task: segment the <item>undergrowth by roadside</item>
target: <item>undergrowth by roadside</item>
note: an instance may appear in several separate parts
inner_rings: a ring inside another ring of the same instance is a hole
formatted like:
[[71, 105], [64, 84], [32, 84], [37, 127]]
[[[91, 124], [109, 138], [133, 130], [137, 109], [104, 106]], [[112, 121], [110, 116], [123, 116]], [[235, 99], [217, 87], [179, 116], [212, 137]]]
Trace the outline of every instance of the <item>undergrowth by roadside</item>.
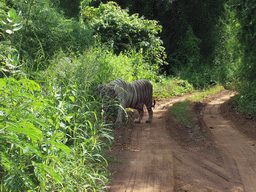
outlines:
[[[141, 26], [146, 30], [141, 34], [144, 38], [137, 38], [137, 32], [130, 31], [135, 37], [131, 42], [124, 29], [124, 36], [127, 41], [124, 45], [122, 38], [115, 33], [111, 39], [104, 33], [99, 34], [97, 25], [104, 27], [110, 23], [108, 22], [102, 24], [100, 20], [94, 22], [90, 17], [95, 10], [84, 4], [83, 17], [89, 17], [87, 22], [81, 23], [75, 20], [64, 18], [62, 14], [57, 12], [50, 0], [26, 1], [13, 0], [15, 7], [10, 9], [4, 2], [5, 8], [0, 10], [0, 16], [3, 21], [1, 25], [1, 30], [0, 79], [0, 191], [104, 191], [109, 180], [108, 162], [104, 157], [105, 149], [110, 148], [113, 141], [113, 122], [106, 123], [103, 107], [106, 101], [99, 97], [97, 86], [100, 82], [107, 83], [119, 78], [130, 82], [139, 79], [148, 79], [154, 86], [154, 98], [165, 98], [194, 91], [193, 85], [179, 77], [167, 77], [159, 74], [159, 65], [164, 62], [164, 50], [161, 39], [157, 36], [161, 28], [157, 22], [143, 20], [140, 25], [136, 25], [136, 30], [141, 31]], [[122, 26], [124, 22], [111, 16], [113, 12], [122, 19], [129, 23], [128, 15], [114, 4], [110, 3], [109, 5], [102, 5], [100, 11], [108, 10], [109, 15], [106, 19], [115, 22]], [[179, 113], [187, 110], [187, 103], [181, 105], [182, 109], [176, 109]], [[140, 19], [135, 14], [133, 22], [137, 23]], [[101, 41], [104, 37], [110, 41], [105, 44]], [[89, 28], [89, 21], [93, 22], [93, 27]], [[98, 18], [104, 18], [103, 14], [98, 14]], [[126, 48], [118, 50], [118, 46]], [[112, 28], [116, 25], [108, 25]], [[202, 94], [199, 98], [206, 96]]]
[[50, 61], [51, 67], [44, 71], [39, 71], [33, 74], [34, 80], [29, 79], [18, 70], [13, 76], [1, 78], [0, 97], [1, 104], [0, 109], [0, 150], [1, 154], [0, 179], [0, 191], [39, 191], [75, 191], [79, 190], [90, 191], [104, 191], [111, 175], [107, 169], [108, 163], [104, 157], [105, 149], [110, 147], [113, 139], [112, 128], [112, 122], [105, 124], [105, 115], [103, 109], [104, 102], [97, 93], [97, 85], [101, 82], [108, 83], [117, 78], [121, 78], [127, 81], [131, 81], [142, 78], [149, 79], [154, 85], [154, 97], [164, 98], [170, 95], [181, 95], [188, 91], [192, 91], [193, 87], [188, 83], [177, 78], [165, 78], [147, 69], [147, 64], [141, 55], [134, 53], [116, 55], [107, 49], [96, 47], [87, 50], [80, 54], [67, 54], [61, 51]]
[[189, 124], [191, 120], [195, 115], [194, 113], [191, 113], [191, 104], [194, 102], [199, 102], [203, 100], [205, 98], [211, 95], [215, 94], [224, 89], [224, 87], [222, 86], [216, 86], [211, 88], [202, 90], [203, 91], [198, 91], [194, 92], [192, 96], [188, 98], [183, 102], [179, 102], [175, 105], [172, 106], [170, 111], [172, 115], [174, 115], [176, 119], [178, 119], [182, 125], [187, 125]]
[[196, 144], [201, 144], [211, 140], [210, 136], [208, 132], [202, 119], [198, 113], [198, 110], [202, 108], [203, 104], [199, 102], [205, 98], [218, 93], [219, 92], [224, 89], [222, 86], [216, 86], [211, 88], [195, 92], [183, 102], [179, 102], [174, 104], [168, 111], [169, 115], [168, 115], [166, 120], [169, 125], [171, 121], [176, 125], [169, 129], [171, 133], [176, 138], [178, 143], [182, 142], [182, 145], [186, 145], [188, 146]]

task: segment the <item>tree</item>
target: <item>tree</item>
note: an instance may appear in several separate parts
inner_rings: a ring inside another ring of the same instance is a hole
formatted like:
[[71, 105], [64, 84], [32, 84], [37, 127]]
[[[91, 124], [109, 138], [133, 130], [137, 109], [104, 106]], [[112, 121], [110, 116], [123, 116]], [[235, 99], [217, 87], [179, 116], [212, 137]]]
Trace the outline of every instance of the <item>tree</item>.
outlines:
[[254, 81], [255, 80], [256, 68], [256, 43], [255, 45], [256, 39], [256, 32], [255, 28], [256, 24], [256, 0], [247, 1], [247, 0], [238, 1], [238, 0], [228, 2], [235, 8], [237, 15], [237, 17], [240, 23], [241, 27], [241, 29], [239, 33], [239, 40], [243, 46], [244, 48], [244, 56], [242, 62], [242, 66], [240, 70], [241, 74], [241, 78], [244, 78], [250, 81]]
[[[191, 63], [184, 63], [184, 57], [179, 58], [179, 62], [173, 62], [173, 56], [188, 49], [188, 47], [183, 47], [189, 44], [183, 42], [188, 31], [193, 33], [201, 42], [198, 46], [200, 50], [200, 65], [213, 65], [214, 56], [213, 55], [215, 47], [218, 42], [216, 35], [212, 33], [214, 31], [219, 18], [224, 11], [224, 0], [210, 1], [212, 0], [196, 0], [192, 1], [182, 0], [176, 0], [172, 1], [168, 0], [148, 0], [150, 1], [142, 0], [131, 0], [125, 1], [117, 0], [116, 2], [120, 4], [124, 8], [129, 7], [130, 13], [138, 13], [149, 19], [153, 19], [159, 21], [159, 24], [163, 26], [163, 29], [160, 35], [166, 49], [168, 65], [163, 66], [163, 71], [167, 72], [167, 74], [174, 74], [174, 68], [179, 68], [181, 64], [185, 67]], [[192, 55], [186, 54], [189, 58]]]
[[146, 60], [156, 67], [164, 63], [165, 54], [164, 49], [162, 45], [162, 41], [158, 35], [162, 28], [157, 21], [153, 20], [148, 20], [143, 17], [141, 17], [137, 14], [129, 15], [127, 9], [123, 9], [114, 2], [109, 2], [105, 4], [101, 3], [98, 8], [91, 7], [87, 6], [82, 7], [82, 19], [90, 29], [94, 30], [94, 36], [98, 37], [102, 43], [105, 43], [111, 46], [116, 54], [134, 49], [139, 53], [143, 53]]

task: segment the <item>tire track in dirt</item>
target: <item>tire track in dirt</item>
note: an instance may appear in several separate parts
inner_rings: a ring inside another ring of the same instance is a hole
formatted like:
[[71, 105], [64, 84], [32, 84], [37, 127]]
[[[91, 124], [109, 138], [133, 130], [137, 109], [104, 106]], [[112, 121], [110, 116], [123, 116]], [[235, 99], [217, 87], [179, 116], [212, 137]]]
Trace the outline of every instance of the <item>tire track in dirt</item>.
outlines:
[[[224, 191], [235, 192], [256, 192], [256, 154], [254, 142], [233, 128], [231, 122], [226, 121], [220, 114], [219, 109], [221, 104], [230, 98], [230, 95], [225, 91], [220, 94], [217, 94], [215, 98], [207, 104], [202, 112], [202, 117], [204, 122], [201, 126], [202, 131], [208, 131], [212, 140], [193, 145], [182, 145], [175, 137], [175, 132], [170, 132], [170, 129], [174, 130], [175, 122], [167, 121], [164, 117], [169, 106], [177, 102], [183, 101], [188, 97], [178, 97], [172, 98], [168, 101], [158, 101], [154, 113], [153, 123], [147, 125], [145, 121], [147, 113], [140, 124], [136, 124], [131, 132], [131, 141], [128, 147], [123, 150], [119, 150], [117, 154], [117, 159], [122, 161], [122, 163], [112, 163], [113, 173], [114, 178], [107, 191], [112, 192], [170, 192], [174, 191], [185, 192], [198, 192], [203, 191], [220, 192]], [[189, 130], [185, 127], [177, 127], [184, 132]]]
[[141, 124], [135, 125], [131, 138], [131, 145], [128, 150], [120, 151], [122, 162], [121, 164], [115, 164], [115, 169], [119, 171], [114, 174], [114, 178], [108, 191], [111, 192], [159, 192], [157, 191], [166, 192], [172, 192], [174, 184], [173, 167], [173, 155], [172, 146], [177, 145], [175, 141], [170, 138], [168, 131], [164, 127], [163, 118], [164, 112], [166, 112], [167, 107], [179, 101], [184, 101], [187, 97], [177, 97], [172, 99], [168, 102], [164, 101], [158, 101], [155, 109], [154, 110], [154, 115], [153, 122], [149, 124], [145, 123], [146, 114], [145, 114]]
[[[225, 89], [219, 93], [207, 99], [208, 101], [203, 110], [196, 116], [200, 119], [200, 130], [207, 133], [210, 138], [208, 137], [203, 138], [201, 143], [196, 142], [191, 145], [184, 143], [173, 149], [174, 155], [174, 172], [175, 180], [174, 187], [175, 191], [186, 192], [184, 191], [193, 192], [205, 191], [218, 192], [226, 191], [231, 192], [238, 192], [251, 191], [246, 189], [244, 186], [240, 171], [236, 160], [232, 153], [227, 145], [229, 139], [229, 135], [220, 135], [215, 132], [221, 129], [225, 129], [224, 125], [229, 127], [229, 131], [233, 132], [233, 129], [221, 116], [218, 110], [221, 104], [230, 98], [230, 94]], [[186, 132], [186, 128], [180, 128], [185, 132]]]
[[[251, 144], [253, 141], [242, 134], [238, 131], [232, 127], [232, 123], [227, 121], [220, 115], [219, 110], [220, 105], [230, 98], [229, 94], [221, 97], [214, 100], [207, 104], [205, 108], [203, 117], [208, 127], [210, 127], [211, 131], [214, 136], [217, 147], [224, 151], [225, 155], [223, 155], [227, 167], [231, 170], [235, 170], [235, 166], [237, 166], [239, 174], [241, 178], [242, 183], [246, 192], [256, 192], [256, 153], [255, 146]], [[233, 183], [237, 183], [239, 182], [237, 178], [233, 179]], [[231, 175], [231, 178], [234, 178], [233, 175]]]

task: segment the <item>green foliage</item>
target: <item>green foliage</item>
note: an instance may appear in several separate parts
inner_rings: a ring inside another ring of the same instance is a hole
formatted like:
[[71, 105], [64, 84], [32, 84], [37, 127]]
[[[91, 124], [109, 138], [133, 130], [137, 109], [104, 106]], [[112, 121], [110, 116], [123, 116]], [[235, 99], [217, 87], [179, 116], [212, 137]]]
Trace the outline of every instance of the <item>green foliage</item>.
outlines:
[[191, 120], [195, 115], [196, 114], [192, 112], [191, 107], [191, 103], [194, 102], [199, 102], [203, 100], [205, 98], [211, 95], [213, 95], [219, 92], [224, 89], [222, 86], [218, 86], [214, 87], [193, 93], [193, 96], [188, 98], [183, 102], [179, 102], [175, 104], [171, 107], [170, 113], [175, 116], [176, 119], [180, 121], [181, 124], [185, 125], [189, 125], [191, 121]]
[[[101, 104], [91, 99], [89, 95], [89, 87], [93, 85], [93, 81], [97, 75], [95, 68], [99, 68], [94, 62], [100, 54], [94, 55], [96, 51], [77, 61], [72, 62], [66, 57], [56, 59], [59, 63], [59, 68], [52, 69], [55, 73], [47, 73], [45, 77], [37, 79], [42, 83], [41, 91], [39, 85], [33, 81], [26, 79], [16, 80], [12, 78], [1, 79], [0, 86], [0, 99], [1, 103], [0, 114], [1, 121], [0, 126], [0, 150], [3, 164], [0, 169], [1, 173], [1, 185], [4, 189], [13, 191], [36, 190], [46, 191], [59, 190], [74, 191], [78, 190], [92, 191], [94, 190], [99, 191], [103, 190], [107, 181], [108, 172], [105, 168], [107, 163], [102, 156], [102, 146], [106, 146], [107, 142], [101, 139], [111, 139], [110, 130], [105, 127], [100, 113], [98, 113]], [[101, 69], [104, 69], [104, 63], [99, 62]], [[95, 60], [90, 58], [92, 55]]]
[[4, 25], [5, 31], [8, 34], [12, 34], [16, 31], [20, 30], [22, 27], [21, 13], [21, 11], [18, 15], [14, 9], [10, 9], [7, 14], [7, 16], [4, 11], [4, 13], [6, 20], [2, 21]]
[[12, 44], [19, 52], [23, 61], [23, 66], [26, 70], [30, 70], [43, 69], [49, 66], [48, 58], [50, 58], [57, 52], [61, 49], [66, 52], [71, 51], [75, 52], [84, 50], [86, 48], [90, 45], [94, 43], [91, 32], [87, 29], [83, 28], [78, 21], [71, 19], [66, 19], [62, 14], [57, 12], [57, 9], [53, 5], [50, 0], [28, 1], [30, 2], [23, 1], [19, 1], [13, 0], [16, 9], [21, 15], [20, 17], [23, 24], [23, 28], [16, 33], [13, 34], [12, 40]]
[[222, 86], [215, 86], [213, 87], [212, 87], [205, 89], [197, 91], [196, 90], [193, 94], [193, 97], [188, 98], [187, 100], [191, 101], [192, 102], [199, 102], [203, 100], [205, 98], [211, 95], [217, 94], [219, 92], [225, 88]]
[[113, 80], [117, 78], [122, 78], [123, 80], [131, 82], [140, 79], [147, 79], [151, 81], [159, 81], [158, 70], [156, 69], [158, 69], [156, 65], [153, 66], [148, 63], [145, 59], [143, 55], [143, 51], [142, 51], [138, 53], [137, 52], [132, 50], [133, 51], [131, 51], [127, 53], [121, 53], [117, 56], [113, 55], [115, 54], [110, 55], [109, 60], [110, 65], [113, 66], [112, 76]]
[[214, 65], [216, 69], [215, 73], [219, 74], [218, 75], [218, 81], [226, 84], [234, 82], [238, 79], [239, 69], [241, 66], [241, 62], [243, 55], [243, 47], [238, 38], [238, 34], [241, 28], [241, 26], [238, 20], [235, 15], [235, 11], [233, 10], [231, 5], [227, 4], [225, 6], [225, 15], [219, 19], [219, 23], [217, 25], [218, 30], [216, 30], [215, 34], [220, 37], [219, 42], [215, 50], [215, 56]]
[[181, 78], [184, 79], [188, 80], [194, 87], [199, 88], [203, 88], [209, 86], [209, 84], [213, 82], [213, 77], [214, 73], [212, 73], [212, 67], [210, 67], [206, 65], [205, 66], [201, 65], [200, 54], [200, 48], [201, 40], [196, 37], [193, 32], [192, 28], [189, 25], [186, 33], [184, 37], [179, 43], [179, 47], [176, 51], [176, 52], [169, 56], [169, 58], [171, 66], [173, 66], [172, 70], [176, 75], [180, 73]]
[[242, 65], [239, 72], [240, 74], [241, 79], [245, 79], [250, 81], [253, 82], [255, 78], [256, 68], [255, 60], [256, 58], [256, 44], [255, 46], [256, 34], [255, 28], [256, 22], [256, 15], [255, 8], [256, 2], [255, 0], [249, 1], [244, 0], [240, 1], [236, 0], [234, 1], [230, 1], [229, 4], [233, 7], [235, 8], [237, 17], [238, 20], [241, 28], [241, 30], [239, 30], [239, 40], [243, 48], [244, 56], [242, 60]]
[[81, 0], [72, 0], [72, 2], [69, 0], [52, 0], [53, 4], [54, 2], [54, 7], [57, 7], [61, 13], [62, 11], [66, 17], [69, 18], [73, 18], [77, 19], [79, 18], [79, 14], [80, 8], [79, 8]]
[[180, 123], [184, 125], [188, 125], [190, 122], [192, 117], [196, 115], [192, 113], [190, 109], [190, 103], [187, 99], [185, 102], [179, 102], [172, 106], [170, 111], [173, 116], [174, 114], [175, 118], [177, 118], [180, 122]]
[[193, 32], [192, 28], [189, 25], [186, 33], [184, 37], [179, 43], [180, 46], [179, 47], [174, 54], [171, 55], [169, 59], [171, 64], [180, 70], [181, 68], [188, 67], [187, 71], [194, 71], [200, 63], [200, 50], [199, 45], [200, 47], [201, 40], [197, 38], [196, 37]]
[[14, 34], [18, 31], [23, 27], [22, 22], [21, 11], [18, 15], [14, 9], [10, 9], [7, 13], [3, 11], [1, 16], [2, 22], [2, 29], [3, 31], [2, 36], [2, 40], [0, 46], [0, 52], [1, 50], [0, 59], [1, 62], [0, 67], [0, 77], [3, 77], [7, 75], [11, 75], [15, 74], [20, 71], [19, 70], [20, 66], [19, 59], [19, 54], [15, 48], [13, 47], [14, 45]]
[[81, 9], [82, 20], [94, 31], [95, 36], [99, 38], [102, 43], [107, 43], [113, 48], [114, 52], [118, 54], [127, 50], [131, 48], [135, 48], [137, 52], [142, 51], [146, 60], [152, 64], [150, 65], [157, 66], [164, 63], [165, 54], [161, 39], [157, 36], [160, 31], [161, 33], [161, 27], [157, 21], [144, 19], [144, 17], [139, 18], [139, 14], [136, 14], [129, 16], [128, 11], [120, 8], [115, 2], [109, 2], [106, 4], [101, 3], [98, 8], [90, 7], [86, 6]]
[[[190, 25], [196, 38], [200, 40], [199, 48], [200, 52], [200, 63], [196, 64], [202, 66], [209, 65], [213, 65], [215, 47], [218, 42], [216, 34], [212, 34], [215, 29], [218, 22], [218, 18], [224, 13], [224, 1], [222, 0], [215, 1], [199, 0], [189, 1], [181, 0], [177, 1], [161, 0], [130, 0], [126, 1], [118, 0], [116, 2], [120, 4], [123, 7], [129, 7], [131, 14], [138, 13], [149, 19], [153, 19], [159, 21], [159, 24], [163, 26], [163, 30], [160, 35], [166, 49], [167, 57], [167, 61], [170, 65], [163, 66], [162, 69], [168, 74], [175, 74], [175, 69], [179, 67], [179, 62], [172, 62], [176, 54], [179, 55], [181, 50], [186, 50], [187, 45], [182, 43]], [[185, 59], [179, 57], [180, 61], [181, 62]], [[182, 63], [183, 67], [188, 63]]]
[[254, 28], [255, 24], [255, 1], [247, 1], [228, 1], [225, 7], [225, 13], [224, 17], [220, 19], [218, 24], [220, 40], [218, 45], [215, 51], [216, 55], [215, 59], [215, 63], [219, 76], [219, 80], [227, 84], [231, 87], [237, 89], [239, 93], [234, 100], [234, 104], [238, 110], [251, 114], [255, 113], [255, 99], [254, 95], [255, 85], [255, 74], [256, 70], [255, 59], [255, 44], [252, 42], [255, 42], [255, 32]]
[[[102, 138], [106, 138], [110, 139], [109, 130], [103, 127], [103, 122], [97, 116], [95, 112], [91, 111], [94, 107], [86, 98], [82, 104], [77, 95], [77, 87], [67, 87], [64, 93], [60, 89], [52, 87], [47, 98], [42, 93], [38, 84], [31, 80], [26, 79], [16, 80], [13, 78], [0, 79], [0, 100], [1, 104], [0, 113], [0, 150], [2, 159], [1, 172], [0, 176], [1, 184], [4, 188], [13, 191], [38, 190], [42, 191], [63, 190], [67, 191], [86, 190], [95, 190], [99, 191], [103, 189], [107, 180], [104, 175], [108, 174], [104, 167], [106, 166], [106, 162], [101, 155]], [[73, 141], [73, 145], [67, 145], [68, 138]], [[78, 103], [83, 105], [78, 107]]]
[[95, 47], [89, 49], [78, 55], [76, 54], [70, 54], [70, 55], [60, 52], [52, 61], [51, 67], [47, 70], [48, 72], [44, 74], [45, 78], [49, 78], [51, 76], [55, 76], [54, 78], [61, 80], [58, 82], [64, 86], [71, 84], [69, 83], [74, 84], [78, 86], [80, 90], [85, 90], [80, 94], [85, 95], [86, 91], [89, 90], [96, 89], [96, 87], [100, 82], [107, 83], [112, 81], [118, 78], [120, 78], [126, 81], [133, 81], [139, 79], [148, 79], [152, 81], [158, 81], [159, 79], [156, 72], [144, 59], [142, 55], [132, 51], [128, 53], [120, 53], [117, 57], [112, 51], [105, 47]]
[[239, 111], [243, 112], [247, 114], [256, 114], [256, 80], [255, 80], [252, 82], [244, 81], [244, 82], [240, 84], [239, 90], [239, 94], [236, 95], [233, 99], [233, 104], [236, 108]]
[[183, 80], [178, 77], [179, 78], [163, 78], [153, 84], [154, 89], [153, 90], [153, 94], [154, 98], [169, 98], [173, 96], [182, 95], [185, 93], [194, 91], [194, 89], [192, 85], [187, 82], [189, 81]]

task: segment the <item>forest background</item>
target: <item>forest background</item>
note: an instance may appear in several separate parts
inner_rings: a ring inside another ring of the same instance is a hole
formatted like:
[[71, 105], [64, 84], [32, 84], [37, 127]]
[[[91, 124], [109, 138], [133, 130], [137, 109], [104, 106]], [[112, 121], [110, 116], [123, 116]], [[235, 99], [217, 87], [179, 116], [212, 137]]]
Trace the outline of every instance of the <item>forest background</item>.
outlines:
[[256, 66], [255, 59], [256, 46], [255, 42], [256, 0], [231, 0], [227, 1], [195, 0], [191, 1], [181, 0], [133, 0], [112, 2], [92, 0], [0, 0], [0, 70], [0, 191], [104, 191], [110, 179], [110, 173], [106, 167], [111, 159], [104, 159], [104, 153], [111, 145], [113, 139], [112, 124], [105, 124], [104, 103], [96, 91], [100, 82], [107, 83], [118, 78], [131, 81], [143, 78], [150, 80], [154, 86], [154, 98], [164, 98], [218, 85], [238, 91], [233, 103], [237, 110], [250, 114], [256, 114]]

